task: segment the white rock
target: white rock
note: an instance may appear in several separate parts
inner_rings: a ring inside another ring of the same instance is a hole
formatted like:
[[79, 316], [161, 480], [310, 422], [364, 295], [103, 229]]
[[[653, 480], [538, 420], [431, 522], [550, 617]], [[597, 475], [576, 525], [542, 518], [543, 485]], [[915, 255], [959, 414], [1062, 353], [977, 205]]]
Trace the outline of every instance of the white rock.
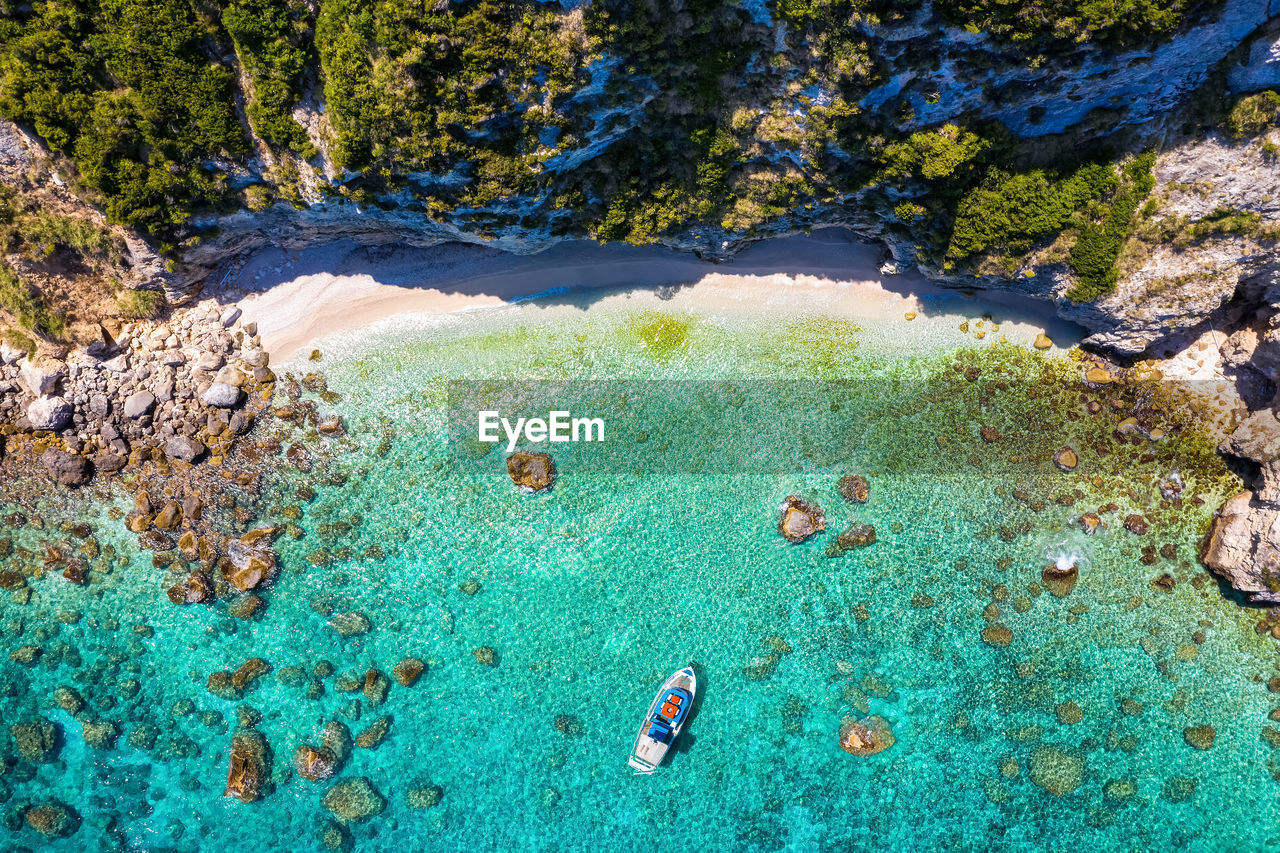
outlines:
[[219, 318], [220, 324], [225, 328], [232, 326], [241, 315], [241, 310], [236, 306], [228, 306], [222, 313]]
[[6, 343], [0, 343], [0, 363], [7, 365], [15, 364], [23, 358], [27, 354], [25, 350], [11, 347]]
[[113, 358], [102, 362], [102, 367], [107, 370], [116, 373], [123, 373], [129, 370], [129, 362], [127, 354], [123, 353]]
[[65, 426], [71, 419], [73, 412], [73, 406], [62, 397], [53, 397], [40, 397], [32, 401], [27, 407], [27, 417], [34, 430], [58, 430]]
[[237, 404], [240, 398], [240, 390], [237, 386], [220, 382], [215, 382], [201, 395], [200, 400], [206, 405], [224, 408], [229, 408]]
[[65, 376], [65, 366], [62, 362], [51, 360], [34, 363], [29, 358], [20, 364], [20, 377], [23, 383], [33, 396], [42, 397], [51, 393], [56, 388], [57, 382]]

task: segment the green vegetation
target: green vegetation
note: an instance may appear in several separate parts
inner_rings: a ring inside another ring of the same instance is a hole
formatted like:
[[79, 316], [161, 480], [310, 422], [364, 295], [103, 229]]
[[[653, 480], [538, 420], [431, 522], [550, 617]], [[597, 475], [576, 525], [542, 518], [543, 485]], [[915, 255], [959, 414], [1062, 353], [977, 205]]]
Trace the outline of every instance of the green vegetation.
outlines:
[[967, 193], [959, 204], [946, 256], [949, 261], [960, 261], [990, 250], [1006, 255], [1021, 255], [1030, 250], [1034, 242], [1059, 233], [1077, 212], [1115, 188], [1119, 184], [1111, 164], [1090, 163], [1063, 178], [1039, 169], [1012, 175], [995, 167], [989, 171], [981, 185]]
[[992, 144], [975, 133], [954, 124], [946, 124], [936, 129], [912, 133], [906, 140], [889, 144], [879, 157], [882, 167], [881, 178], [916, 176], [928, 180], [954, 178], [972, 170], [976, 158]]
[[693, 323], [692, 318], [659, 312], [649, 312], [636, 316], [630, 326], [647, 352], [658, 361], [666, 361], [687, 350], [689, 343], [689, 333]]
[[1119, 48], [1143, 43], [1173, 33], [1192, 13], [1220, 4], [1221, 0], [1129, 0], [1119, 3], [1108, 0], [1043, 0], [1033, 3], [1004, 0], [938, 0], [937, 6], [947, 19], [974, 32], [983, 31], [1015, 43], [1043, 44], [1047, 43], [1072, 44], [1100, 41]]
[[1280, 93], [1273, 91], [1265, 91], [1255, 94], [1241, 97], [1228, 113], [1225, 122], [1227, 130], [1237, 139], [1256, 136], [1275, 126], [1280, 118]]
[[68, 249], [85, 258], [116, 260], [120, 255], [120, 249], [110, 231], [85, 218], [63, 216], [45, 211], [41, 211], [20, 218], [17, 223], [20, 236], [27, 245], [27, 251], [34, 258], [46, 258], [58, 248]]
[[1155, 161], [1155, 152], [1144, 152], [1126, 164], [1122, 170], [1121, 182], [1100, 222], [1093, 223], [1085, 227], [1071, 250], [1069, 262], [1076, 277], [1076, 283], [1066, 294], [1074, 302], [1090, 301], [1114, 290], [1118, 276], [1116, 263], [1130, 230], [1134, 214], [1156, 184], [1152, 171]]
[[0, 307], [14, 315], [22, 328], [49, 339], [60, 339], [66, 331], [66, 320], [64, 316], [48, 308], [38, 291], [20, 278], [6, 265], [0, 264]]
[[310, 9], [304, 3], [285, 0], [233, 0], [222, 13], [222, 23], [233, 41], [239, 58], [252, 82], [252, 96], [245, 110], [255, 131], [270, 143], [289, 148], [308, 158], [314, 156], [316, 152], [304, 129], [289, 113], [301, 96], [301, 82], [309, 57], [307, 48], [311, 35]]
[[141, 289], [131, 289], [123, 292], [116, 299], [117, 308], [121, 317], [132, 320], [153, 318], [159, 315], [165, 306], [165, 298], [163, 293], [155, 290]]
[[0, 113], [30, 124], [54, 149], [73, 158], [83, 184], [100, 195], [108, 219], [160, 233], [187, 220], [195, 206], [213, 202], [222, 196], [222, 186], [202, 165], [209, 157], [242, 155], [248, 151], [232, 103], [233, 72], [205, 52], [206, 41], [217, 31], [184, 0], [100, 0], [94, 7], [46, 0], [29, 8], [5, 5], [0, 22]]

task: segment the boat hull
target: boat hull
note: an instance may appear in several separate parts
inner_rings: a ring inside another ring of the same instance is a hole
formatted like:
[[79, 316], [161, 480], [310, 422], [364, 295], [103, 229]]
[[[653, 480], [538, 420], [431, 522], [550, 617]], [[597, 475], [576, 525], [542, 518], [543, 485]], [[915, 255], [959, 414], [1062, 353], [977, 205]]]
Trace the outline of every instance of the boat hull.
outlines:
[[653, 739], [648, 734], [652, 719], [668, 690], [680, 688], [688, 691], [691, 704], [696, 694], [696, 675], [691, 667], [686, 667], [673, 674], [665, 681], [652, 702], [639, 729], [628, 763], [637, 775], [645, 775], [653, 773], [662, 763], [671, 747], [690, 718], [690, 713], [686, 713], [672, 729], [670, 737], [664, 742]]

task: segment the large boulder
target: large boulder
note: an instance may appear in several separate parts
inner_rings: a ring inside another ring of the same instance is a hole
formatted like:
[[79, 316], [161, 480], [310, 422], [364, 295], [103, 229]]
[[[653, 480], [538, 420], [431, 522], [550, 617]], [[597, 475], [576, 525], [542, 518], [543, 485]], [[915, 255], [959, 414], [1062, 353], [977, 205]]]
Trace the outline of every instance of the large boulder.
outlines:
[[1210, 530], [1202, 546], [1200, 558], [1206, 566], [1255, 603], [1280, 604], [1280, 541], [1280, 510], [1274, 507], [1255, 503], [1253, 492], [1243, 491], [1226, 501], [1214, 516]]
[[33, 430], [44, 430], [57, 431], [66, 426], [73, 416], [73, 406], [63, 398], [58, 396], [39, 397], [31, 402], [27, 408], [27, 418]]
[[56, 448], [50, 448], [43, 453], [40, 458], [42, 463], [53, 478], [60, 484], [66, 486], [79, 486], [88, 482], [92, 476], [92, 469], [88, 459]]
[[239, 402], [241, 394], [240, 388], [234, 385], [222, 382], [213, 382], [200, 397], [201, 402], [206, 405], [221, 408], [232, 408]]
[[518, 451], [507, 457], [508, 473], [514, 483], [521, 488], [535, 492], [544, 490], [553, 485], [557, 473], [553, 459], [549, 454]]
[[165, 452], [170, 458], [189, 463], [194, 462], [206, 452], [206, 446], [197, 439], [186, 436], [174, 436], [165, 443]]
[[222, 796], [236, 797], [245, 803], [256, 801], [263, 795], [270, 776], [270, 751], [265, 737], [255, 730], [244, 728], [233, 735], [227, 782]]
[[277, 531], [272, 527], [264, 527], [251, 530], [238, 539], [231, 540], [227, 549], [228, 563], [223, 565], [222, 572], [228, 582], [238, 590], [247, 591], [254, 588], [270, 576], [276, 565], [276, 557], [271, 544]]
[[816, 504], [793, 495], [787, 497], [781, 509], [781, 513], [777, 527], [779, 533], [791, 543], [801, 543], [816, 533], [825, 529], [825, 516], [821, 508]]
[[336, 783], [325, 795], [321, 803], [342, 823], [352, 823], [361, 821], [380, 813], [385, 805], [385, 801], [364, 776]]
[[126, 398], [123, 409], [124, 416], [131, 419], [139, 419], [150, 414], [156, 403], [155, 396], [150, 392], [145, 390], [135, 392]]
[[52, 394], [65, 375], [66, 366], [62, 362], [51, 359], [44, 359], [34, 362], [29, 359], [20, 363], [20, 377], [23, 384], [34, 397], [42, 397]]

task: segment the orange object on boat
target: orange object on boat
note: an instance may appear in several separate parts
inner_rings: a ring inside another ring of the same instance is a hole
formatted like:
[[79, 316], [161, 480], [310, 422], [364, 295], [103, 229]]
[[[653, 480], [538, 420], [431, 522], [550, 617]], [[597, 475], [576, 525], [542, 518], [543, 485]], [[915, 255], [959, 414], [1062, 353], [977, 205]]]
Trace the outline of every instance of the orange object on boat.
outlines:
[[669, 718], [674, 718], [679, 712], [679, 708], [669, 702], [665, 702], [662, 708], [663, 715]]

